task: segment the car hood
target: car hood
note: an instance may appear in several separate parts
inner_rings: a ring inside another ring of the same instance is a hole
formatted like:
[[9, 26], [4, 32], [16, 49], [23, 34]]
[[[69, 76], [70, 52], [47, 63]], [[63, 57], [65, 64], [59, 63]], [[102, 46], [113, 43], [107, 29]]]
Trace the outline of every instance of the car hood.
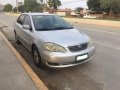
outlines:
[[47, 31], [38, 31], [38, 34], [41, 36], [46, 40], [48, 40], [44, 42], [49, 42], [61, 45], [65, 47], [78, 44], [88, 42], [89, 37], [86, 35], [80, 32], [76, 29], [69, 29], [65, 30], [61, 30]]

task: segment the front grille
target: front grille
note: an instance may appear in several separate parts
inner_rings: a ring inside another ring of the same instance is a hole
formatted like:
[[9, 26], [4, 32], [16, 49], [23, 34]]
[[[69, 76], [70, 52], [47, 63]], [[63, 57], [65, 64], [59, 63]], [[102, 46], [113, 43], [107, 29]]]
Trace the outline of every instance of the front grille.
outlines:
[[88, 47], [88, 43], [83, 43], [85, 44], [74, 45], [76, 46], [70, 46], [68, 47], [71, 52], [75, 52], [84, 50]]

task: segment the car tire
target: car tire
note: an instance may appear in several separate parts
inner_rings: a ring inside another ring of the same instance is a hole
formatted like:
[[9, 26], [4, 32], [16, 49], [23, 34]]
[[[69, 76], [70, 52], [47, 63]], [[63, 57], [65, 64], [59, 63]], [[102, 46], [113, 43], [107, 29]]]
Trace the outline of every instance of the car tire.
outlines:
[[37, 67], [43, 67], [43, 63], [40, 56], [39, 52], [36, 46], [33, 46], [32, 50], [32, 54], [34, 62]]
[[18, 38], [17, 34], [14, 30], [15, 36], [15, 41], [17, 44], [21, 44], [21, 43]]

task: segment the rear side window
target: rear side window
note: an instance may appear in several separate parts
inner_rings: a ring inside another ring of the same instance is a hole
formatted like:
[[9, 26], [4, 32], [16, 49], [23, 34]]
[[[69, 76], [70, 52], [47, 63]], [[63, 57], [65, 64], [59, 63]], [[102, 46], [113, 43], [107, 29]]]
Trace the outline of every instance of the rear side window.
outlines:
[[17, 23], [21, 24], [22, 26], [24, 21], [25, 15], [21, 15], [21, 17], [20, 15], [17, 21]]

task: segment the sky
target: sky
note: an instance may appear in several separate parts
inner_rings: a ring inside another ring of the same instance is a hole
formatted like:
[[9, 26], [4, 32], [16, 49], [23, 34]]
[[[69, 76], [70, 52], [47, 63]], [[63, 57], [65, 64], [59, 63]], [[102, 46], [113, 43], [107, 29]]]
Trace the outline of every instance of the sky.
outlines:
[[[87, 2], [86, 4], [87, 0], [61, 0], [62, 4], [63, 5], [59, 7], [62, 9], [69, 8], [73, 9], [77, 7], [80, 7], [87, 8]], [[14, 7], [16, 4], [16, 0], [0, 0], [0, 4], [4, 4], [5, 5], [7, 3], [9, 3], [13, 5]], [[20, 1], [25, 1], [23, 0], [17, 0]]]
[[88, 8], [87, 5], [87, 0], [61, 0], [62, 4], [63, 5], [59, 8], [69, 8], [74, 9], [75, 7], [79, 7]]
[[[4, 5], [8, 3], [12, 4], [14, 7], [16, 4], [16, 0], [0, 0], [0, 4], [3, 4]], [[17, 0], [21, 2], [21, 1], [25, 1], [23, 0]]]

